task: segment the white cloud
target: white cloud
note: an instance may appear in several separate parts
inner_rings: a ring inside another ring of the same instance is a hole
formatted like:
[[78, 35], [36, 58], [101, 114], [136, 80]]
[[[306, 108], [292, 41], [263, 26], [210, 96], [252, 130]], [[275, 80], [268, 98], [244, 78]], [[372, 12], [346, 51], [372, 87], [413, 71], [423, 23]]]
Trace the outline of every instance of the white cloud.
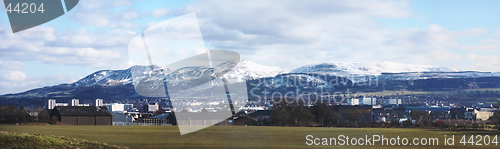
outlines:
[[4, 94], [13, 93], [17, 93], [26, 91], [32, 89], [47, 86], [57, 85], [63, 83], [70, 83], [75, 81], [81, 78], [81, 77], [62, 75], [63, 74], [58, 74], [42, 76], [31, 76], [21, 75], [25, 73], [14, 72], [17, 78], [11, 79], [0, 78], [0, 95]]
[[308, 3], [302, 3], [267, 1], [248, 1], [240, 2], [216, 0], [197, 2], [175, 13], [180, 14], [190, 12], [196, 12], [205, 41], [211, 44], [210, 48], [234, 50], [242, 54], [242, 58], [270, 65], [293, 67], [298, 67], [306, 64], [326, 62], [349, 61], [373, 61], [384, 60], [409, 63], [422, 63], [431, 64], [437, 61], [458, 60], [462, 57], [446, 48], [459, 46], [455, 39], [459, 36], [470, 36], [484, 33], [484, 29], [473, 28], [459, 32], [450, 31], [437, 24], [430, 25], [426, 28], [398, 29], [390, 29], [382, 27], [373, 18], [407, 18], [413, 15], [407, 8], [408, 2], [380, 1], [370, 1], [366, 3], [362, 3], [355, 1], [308, 1]]
[[15, 93], [25, 91], [36, 88], [51, 85], [56, 85], [62, 83], [68, 83], [73, 82], [80, 78], [75, 76], [70, 76], [59, 74], [40, 76], [31, 76], [27, 75], [21, 71], [27, 68], [19, 61], [8, 61], [2, 60], [4, 61], [0, 61], [0, 95], [10, 93]]
[[[132, 25], [128, 24], [124, 25], [124, 23], [131, 23], [127, 21], [138, 19], [143, 15], [136, 10], [132, 8], [134, 2], [129, 0], [120, 0], [118, 1], [80, 1], [77, 8], [76, 6], [68, 15], [74, 20], [83, 24], [87, 26], [94, 26], [110, 28], [114, 28], [137, 29], [140, 25]], [[123, 9], [116, 10], [114, 9], [119, 7], [123, 7]]]
[[481, 35], [486, 34], [488, 33], [488, 29], [482, 28], [470, 28], [472, 29], [467, 29], [459, 33], [464, 36], [468, 36]]
[[476, 51], [500, 51], [500, 45], [473, 45], [471, 46], [467, 45], [465, 46], [461, 46], [462, 49]]
[[113, 6], [117, 7], [126, 6], [133, 6], [133, 2], [130, 0], [113, 0]]
[[447, 61], [456, 61], [461, 60], [461, 55], [448, 51], [441, 47], [437, 47], [439, 48], [435, 48], [429, 53], [432, 59], [433, 58], [434, 60]]
[[500, 28], [496, 30], [498, 31], [495, 33], [494, 34], [494, 35], [499, 36], [500, 36]]
[[161, 17], [166, 15], [170, 12], [168, 10], [164, 8], [159, 8], [161, 9], [155, 9], [151, 11], [152, 16], [157, 17]]
[[[73, 30], [57, 31], [50, 27], [38, 27], [12, 35], [8, 26], [0, 26], [0, 58], [3, 62], [10, 61], [39, 61], [50, 64], [86, 66], [95, 69], [122, 69], [126, 67], [127, 54], [127, 45], [136, 33], [128, 30], [142, 30], [163, 20], [154, 20], [143, 26], [137, 23], [142, 17], [160, 17], [168, 15], [179, 15], [196, 12], [205, 43], [210, 44], [212, 49], [234, 50], [241, 54], [242, 58], [268, 65], [294, 67], [324, 62], [355, 61], [376, 61], [383, 60], [406, 63], [431, 64], [442, 61], [459, 61], [465, 59], [476, 62], [474, 68], [500, 71], [480, 60], [484, 58], [495, 60], [496, 56], [466, 55], [454, 54], [453, 47], [469, 50], [498, 51], [500, 43], [493, 39], [482, 40], [483, 45], [463, 45], [457, 42], [457, 38], [487, 34], [488, 30], [481, 28], [472, 28], [461, 31], [451, 31], [438, 24], [433, 24], [423, 28], [398, 29], [384, 28], [374, 18], [409, 18], [414, 16], [408, 8], [408, 1], [388, 1], [384, 0], [368, 1], [294, 1], [233, 1], [217, 0], [197, 1], [186, 7], [178, 10], [156, 9], [142, 13], [130, 7], [138, 1], [121, 0], [119, 1], [82, 1], [68, 15], [77, 22], [89, 27], [103, 27], [95, 30]], [[44, 77], [26, 76], [17, 86], [38, 86]], [[66, 81], [75, 78], [66, 76]], [[11, 73], [20, 69], [12, 69]], [[500, 29], [496, 34], [500, 36]]]
[[66, 65], [74, 65], [83, 66], [95, 69], [119, 69], [127, 67], [125, 63], [127, 59], [126, 50], [128, 43], [135, 33], [123, 30], [112, 30], [105, 32], [81, 30], [75, 31], [70, 30], [62, 32], [35, 32], [39, 30], [54, 30], [50, 28], [40, 28], [36, 27], [31, 31], [20, 34], [6, 33], [8, 29], [0, 31], [5, 33], [0, 35], [0, 39], [6, 43], [0, 45], [0, 59], [7, 61], [39, 61], [51, 64]]
[[19, 70], [27, 68], [21, 63], [22, 62], [17, 61], [0, 61], [0, 70]]
[[478, 55], [471, 53], [470, 53], [466, 55], [467, 59], [473, 62], [474, 63], [473, 68], [474, 70], [485, 71], [495, 71], [493, 72], [500, 70], [500, 60], [498, 57], [491, 55]]
[[16, 71], [10, 71], [5, 73], [4, 72], [4, 77], [6, 80], [17, 81], [22, 81], [26, 78], [26, 74], [22, 73], [24, 72]]
[[484, 39], [486, 40], [482, 40], [478, 41], [481, 43], [492, 44], [500, 44], [500, 40], [498, 39]]
[[131, 12], [126, 12], [122, 13], [122, 15], [123, 19], [128, 20], [130, 20], [135, 19], [140, 17], [140, 14], [137, 12], [133, 11]]

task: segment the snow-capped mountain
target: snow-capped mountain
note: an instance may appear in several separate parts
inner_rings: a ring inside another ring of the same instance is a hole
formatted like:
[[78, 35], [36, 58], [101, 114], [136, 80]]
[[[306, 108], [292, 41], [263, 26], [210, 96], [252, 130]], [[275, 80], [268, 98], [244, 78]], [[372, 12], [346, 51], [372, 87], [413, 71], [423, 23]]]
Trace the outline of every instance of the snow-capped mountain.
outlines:
[[291, 68], [281, 67], [269, 66], [258, 64], [254, 62], [247, 60], [240, 60], [240, 61], [231, 71], [224, 75], [230, 82], [241, 82], [245, 80], [255, 79], [260, 78], [269, 77], [273, 77], [279, 74], [288, 73], [292, 70]]
[[[133, 66], [125, 70], [101, 70], [87, 76], [73, 83], [74, 86], [83, 86], [98, 85], [109, 86], [121, 84], [129, 84], [141, 80], [142, 73], [150, 70], [150, 66]], [[240, 60], [238, 64], [234, 68], [224, 75], [229, 82], [240, 82], [251, 79], [273, 77], [281, 73], [287, 73], [293, 69], [288, 68], [269, 66], [258, 64], [248, 60]], [[163, 69], [167, 82], [171, 83], [175, 85], [181, 84], [185, 81], [195, 79], [204, 76], [212, 75], [210, 69], [205, 67], [186, 67], [176, 70], [169, 68], [161, 68], [158, 66], [153, 66], [155, 70]], [[230, 64], [224, 63], [216, 66], [215, 73], [222, 73], [226, 67], [225, 66]], [[156, 80], [163, 81], [163, 79], [157, 76]]]
[[378, 61], [374, 62], [368, 62], [364, 63], [354, 62], [348, 62], [326, 63], [304, 66], [293, 70], [289, 73], [316, 73], [328, 75], [338, 75], [342, 76], [349, 75], [380, 75], [383, 73], [394, 73], [417, 72], [455, 72], [459, 70], [449, 69], [451, 68], [437, 66], [427, 65], [403, 64], [393, 62], [383, 61]]
[[[269, 66], [258, 64], [248, 60], [240, 60], [236, 66], [235, 62], [230, 61], [216, 65], [214, 71], [215, 74], [224, 74], [225, 78], [231, 83], [241, 82], [254, 79], [263, 78], [272, 78], [280, 74], [291, 74], [304, 73], [346, 77], [355, 82], [361, 82], [366, 81], [366, 75], [378, 76], [378, 79], [389, 80], [408, 80], [438, 78], [472, 78], [483, 77], [500, 76], [500, 73], [478, 72], [463, 72], [445, 67], [426, 65], [403, 64], [385, 61], [358, 63], [339, 62], [337, 63], [324, 63], [313, 65], [308, 65], [294, 69], [281, 67]], [[133, 66], [125, 70], [101, 70], [89, 75], [82, 79], [70, 84], [73, 87], [90, 86], [97, 85], [104, 86], [127, 85], [137, 85], [138, 81], [145, 77], [144, 73], [152, 68], [149, 66]], [[202, 82], [211, 76], [211, 69], [204, 67], [186, 67], [175, 70], [170, 68], [162, 68], [154, 65], [153, 69], [157, 72], [162, 69], [166, 80], [170, 86], [183, 86], [196, 85], [196, 82]], [[163, 75], [156, 74], [148, 79], [155, 84], [163, 81]], [[308, 80], [316, 80], [311, 78]]]
[[[285, 94], [289, 92], [319, 92], [323, 91], [332, 92], [346, 90], [368, 92], [387, 90], [420, 90], [463, 89], [470, 88], [471, 84], [483, 88], [500, 88], [500, 72], [494, 72], [460, 71], [444, 67], [425, 65], [402, 64], [384, 61], [361, 63], [325, 63], [304, 66], [294, 69], [262, 65], [246, 60], [240, 60], [214, 64], [214, 69], [198, 66], [183, 67], [179, 69], [165, 68], [154, 66], [151, 72], [151, 66], [133, 66], [124, 70], [101, 70], [93, 73], [75, 82], [68, 84], [63, 84], [34, 89], [25, 92], [0, 96], [0, 103], [9, 103], [23, 105], [31, 104], [35, 101], [39, 104], [43, 104], [43, 100], [50, 98], [65, 100], [75, 98], [88, 99], [103, 98], [109, 100], [143, 99], [159, 97], [161, 96], [144, 96], [138, 88], [146, 90], [154, 88], [164, 90], [162, 81], [166, 81], [168, 86], [175, 86], [178, 92], [197, 86], [197, 94], [208, 94], [205, 89], [207, 85], [221, 85], [220, 79], [212, 80], [212, 72], [219, 77], [223, 74], [231, 85], [247, 85], [249, 96], [267, 94], [274, 92]], [[358, 85], [374, 81], [377, 85], [379, 80], [384, 82], [384, 86], [376, 85]], [[169, 94], [176, 94], [175, 89], [172, 93], [169, 87]], [[407, 80], [411, 80], [412, 84], [410, 87]], [[246, 80], [246, 84], [237, 83]], [[139, 83], [142, 87], [136, 87]], [[21, 101], [20, 98], [28, 99]]]

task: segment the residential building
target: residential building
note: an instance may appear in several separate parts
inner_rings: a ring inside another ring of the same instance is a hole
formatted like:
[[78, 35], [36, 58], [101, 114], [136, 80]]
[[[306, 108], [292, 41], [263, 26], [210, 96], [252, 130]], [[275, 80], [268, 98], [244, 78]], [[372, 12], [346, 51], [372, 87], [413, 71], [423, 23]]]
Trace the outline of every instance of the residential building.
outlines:
[[359, 97], [361, 98], [356, 98], [348, 99], [347, 101], [347, 105], [376, 105], [376, 98], [371, 98]]
[[95, 106], [103, 106], [103, 99], [96, 99], [95, 102]]
[[360, 104], [359, 99], [353, 98], [352, 99], [348, 99], [347, 101], [347, 105], [359, 105]]
[[146, 112], [154, 112], [158, 110], [159, 110], [159, 106], [158, 103], [153, 103], [155, 104], [147, 104], [143, 105], [143, 111]]
[[55, 106], [68, 106], [68, 103], [55, 103]]
[[53, 109], [56, 105], [56, 100], [54, 99], [50, 99], [48, 100], [47, 101], [47, 109]]
[[402, 100], [400, 99], [385, 99], [385, 105], [398, 105], [402, 104]]
[[376, 98], [366, 98], [363, 97], [359, 98], [359, 105], [377, 105]]
[[79, 106], [79, 99], [73, 99], [71, 100], [70, 100], [69, 104], [70, 102], [70, 106]]
[[113, 103], [109, 104], [103, 104], [103, 106], [105, 106], [111, 111], [114, 113], [123, 113], [132, 109], [133, 108], [133, 104], [126, 104], [116, 103]]

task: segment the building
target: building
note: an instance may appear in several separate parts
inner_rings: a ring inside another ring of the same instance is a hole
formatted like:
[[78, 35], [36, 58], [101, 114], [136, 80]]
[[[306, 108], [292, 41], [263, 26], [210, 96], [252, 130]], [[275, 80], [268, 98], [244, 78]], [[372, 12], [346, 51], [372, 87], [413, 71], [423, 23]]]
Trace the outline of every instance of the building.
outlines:
[[170, 112], [166, 112], [168, 113], [165, 113], [155, 116], [149, 118], [154, 119], [158, 120], [161, 123], [175, 125], [177, 125], [175, 114], [176, 113]]
[[120, 113], [113, 113], [113, 125], [129, 125], [134, 121], [134, 117], [131, 115]]
[[[56, 106], [69, 106], [67, 105], [72, 106], [90, 106], [90, 104], [88, 103], [81, 104], [79, 103], [79, 99], [75, 99], [69, 100], [69, 103], [57, 103], [55, 99], [50, 99], [46, 101], [47, 109], [52, 109]], [[98, 102], [97, 100], [101, 100], [101, 107], [102, 105], [102, 99], [97, 99], [96, 101], [96, 105]]]
[[258, 119], [247, 116], [241, 116], [243, 117], [239, 117], [235, 119], [234, 118], [233, 125], [243, 125], [247, 126], [247, 125], [251, 126], [255, 126], [259, 125]]
[[477, 119], [476, 118], [475, 109], [471, 108], [466, 108], [465, 114], [464, 115], [464, 119], [471, 120]]
[[48, 100], [47, 101], [47, 109], [53, 109], [56, 105], [56, 100], [54, 99], [50, 99]]
[[123, 113], [132, 109], [133, 108], [133, 104], [126, 104], [116, 103], [113, 103], [109, 104], [103, 104], [103, 106], [105, 106], [111, 111], [114, 113]]
[[95, 106], [103, 106], [103, 99], [96, 99], [95, 102]]
[[493, 117], [494, 112], [492, 111], [495, 111], [490, 109], [492, 108], [481, 108], [480, 110], [476, 110], [475, 108], [474, 112], [476, 116], [476, 120], [488, 120], [492, 115]]
[[234, 120], [234, 125], [269, 125], [271, 121], [270, 120], [270, 110], [258, 110], [247, 114], [243, 116], [241, 116]]
[[79, 106], [79, 99], [73, 99], [72, 100], [71, 99], [69, 103], [71, 103], [68, 105], [73, 106]]
[[126, 111], [132, 111], [134, 109], [133, 104], [123, 104], [125, 112]]
[[430, 117], [433, 119], [449, 119], [450, 117], [450, 112], [451, 108], [449, 107], [437, 107], [431, 106], [433, 107], [407, 107], [406, 110], [408, 114], [411, 114], [412, 111], [423, 111], [428, 112]]
[[472, 108], [459, 107], [457, 108], [451, 108], [450, 111], [450, 118], [453, 119], [458, 119], [473, 120], [475, 119], [475, 115], [474, 111], [476, 111]]
[[359, 98], [359, 104], [362, 105], [377, 105], [376, 98]]
[[143, 105], [143, 111], [146, 112], [154, 112], [158, 110], [159, 110], [159, 105], [156, 103], [152, 104], [147, 104]]
[[402, 100], [400, 99], [385, 99], [385, 105], [398, 105], [402, 104]]
[[377, 104], [376, 99], [377, 98], [371, 98], [359, 97], [361, 98], [356, 98], [348, 99], [347, 101], [347, 105], [375, 105]]
[[79, 125], [112, 125], [112, 120], [113, 115], [112, 114], [106, 107], [86, 106], [55, 106], [50, 115], [50, 117], [55, 117], [59, 120], [58, 121], [64, 124]]
[[68, 103], [55, 103], [55, 106], [68, 106]]
[[359, 99], [352, 98], [354, 99], [348, 99], [347, 101], [347, 105], [359, 105]]

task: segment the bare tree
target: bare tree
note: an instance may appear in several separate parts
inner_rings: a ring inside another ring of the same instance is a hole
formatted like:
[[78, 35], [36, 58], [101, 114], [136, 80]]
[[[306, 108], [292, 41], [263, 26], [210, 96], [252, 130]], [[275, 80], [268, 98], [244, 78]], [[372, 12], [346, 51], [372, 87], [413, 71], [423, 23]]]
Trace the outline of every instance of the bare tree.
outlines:
[[415, 111], [411, 111], [411, 118], [417, 122], [415, 123], [421, 126], [426, 126], [429, 120], [429, 113], [425, 111], [413, 110]]
[[352, 110], [350, 114], [346, 117], [349, 121], [352, 124], [357, 127], [358, 121], [359, 120], [363, 118], [363, 116], [360, 110], [356, 108]]
[[340, 117], [340, 115], [332, 109], [332, 107], [325, 103], [316, 103], [314, 106], [314, 110], [313, 114], [317, 115], [316, 116], [316, 120], [319, 125], [329, 125], [331, 126], [336, 125], [337, 121]]

